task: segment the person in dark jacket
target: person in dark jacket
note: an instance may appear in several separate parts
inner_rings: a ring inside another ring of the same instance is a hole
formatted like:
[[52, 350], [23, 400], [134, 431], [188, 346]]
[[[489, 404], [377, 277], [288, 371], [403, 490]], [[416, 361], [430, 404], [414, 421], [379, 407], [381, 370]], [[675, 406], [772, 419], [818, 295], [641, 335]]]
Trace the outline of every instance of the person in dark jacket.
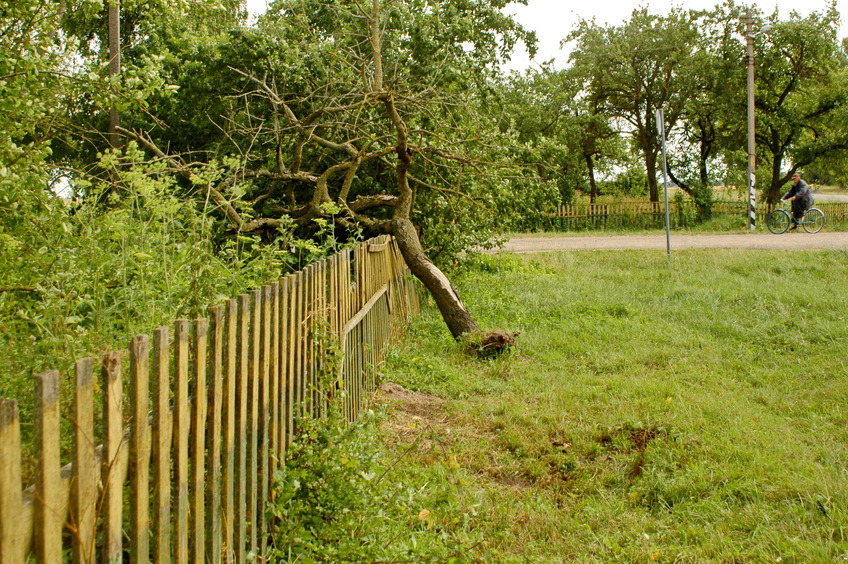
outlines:
[[787, 193], [782, 196], [781, 201], [790, 200], [793, 214], [792, 225], [789, 230], [793, 230], [797, 229], [799, 220], [805, 215], [807, 210], [814, 205], [812, 191], [807, 184], [803, 181], [797, 172], [792, 176], [793, 184]]

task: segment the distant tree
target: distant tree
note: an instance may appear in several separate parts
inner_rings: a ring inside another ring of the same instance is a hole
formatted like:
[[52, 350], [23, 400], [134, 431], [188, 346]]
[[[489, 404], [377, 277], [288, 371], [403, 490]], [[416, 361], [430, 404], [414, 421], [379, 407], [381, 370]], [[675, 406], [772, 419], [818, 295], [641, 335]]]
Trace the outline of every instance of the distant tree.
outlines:
[[756, 99], [757, 109], [757, 147], [764, 158], [760, 161], [765, 173], [765, 199], [772, 204], [777, 201], [794, 172], [833, 154], [843, 154], [848, 147], [848, 70], [845, 53], [837, 38], [840, 18], [832, 4], [825, 12], [814, 12], [804, 19], [793, 12], [788, 21], [776, 22], [773, 30], [761, 36], [762, 50], [757, 59]]
[[[230, 227], [238, 232], [261, 232], [269, 241], [282, 230], [315, 235], [331, 222], [339, 236], [359, 232], [394, 234], [410, 270], [427, 286], [454, 337], [480, 330], [443, 272], [431, 260], [422, 242], [422, 235], [438, 249], [453, 239], [461, 241], [455, 250], [484, 243], [540, 199], [534, 191], [515, 193], [493, 164], [506, 162], [510, 151], [500, 140], [484, 105], [499, 63], [520, 38], [531, 43], [533, 38], [500, 10], [505, 2], [494, 0], [390, 3], [376, 0], [366, 3], [344, 0], [331, 4], [316, 0], [277, 0], [253, 32], [229, 35], [241, 43], [221, 44], [225, 50], [241, 45], [249, 49], [223, 66], [204, 67], [212, 81], [236, 76], [238, 89], [221, 108], [225, 113], [209, 116], [220, 130], [213, 145], [200, 140], [223, 165], [215, 177], [203, 176], [192, 162], [173, 155], [157, 142], [158, 130], [132, 132], [136, 139], [193, 182], [195, 196], [212, 198], [221, 208]], [[248, 55], [264, 49], [264, 59]], [[189, 107], [185, 114], [197, 116]]]
[[620, 133], [613, 125], [610, 117], [600, 112], [599, 107], [585, 94], [581, 78], [569, 69], [558, 71], [545, 64], [540, 70], [531, 69], [522, 74], [514, 73], [505, 80], [501, 92], [502, 107], [501, 128], [506, 130], [512, 126], [517, 132], [519, 141], [525, 149], [522, 157], [526, 163], [534, 165], [541, 181], [556, 184], [563, 202], [569, 202], [577, 188], [588, 194], [593, 202], [598, 195], [597, 171], [611, 165], [621, 157], [624, 146]]
[[666, 16], [651, 15], [645, 8], [633, 12], [630, 20], [619, 26], [600, 27], [592, 21], [581, 20], [567, 39], [576, 43], [570, 58], [574, 72], [585, 79], [589, 105], [610, 116], [624, 121], [630, 130], [634, 144], [643, 155], [652, 201], [658, 201], [659, 193], [657, 184], [660, 143], [656, 125], [656, 110], [663, 109], [667, 134], [671, 134], [677, 126], [695, 85], [688, 62], [698, 47], [698, 33], [690, 13], [675, 8]]
[[685, 101], [674, 145], [683, 148], [669, 153], [669, 174], [674, 183], [692, 196], [701, 216], [705, 217], [710, 214], [712, 202], [712, 186], [717, 179], [717, 171], [710, 168], [718, 159], [745, 147], [746, 115], [745, 99], [746, 73], [744, 62], [744, 44], [740, 41], [744, 32], [741, 21], [742, 9], [731, 2], [717, 6], [712, 10], [694, 14], [699, 32], [698, 47], [686, 61], [687, 75], [691, 77], [689, 94]]

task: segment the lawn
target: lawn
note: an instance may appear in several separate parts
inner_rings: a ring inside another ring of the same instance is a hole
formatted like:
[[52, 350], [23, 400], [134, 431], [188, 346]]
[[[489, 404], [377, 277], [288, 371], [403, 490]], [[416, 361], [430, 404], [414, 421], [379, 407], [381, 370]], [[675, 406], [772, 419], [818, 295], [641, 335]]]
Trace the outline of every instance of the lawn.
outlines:
[[428, 475], [421, 510], [436, 533], [461, 540], [457, 556], [460, 561], [519, 562], [848, 562], [848, 314], [847, 253], [834, 251], [799, 253], [732, 250], [679, 250], [671, 260], [659, 251], [591, 251], [542, 254], [532, 256], [488, 255], [452, 276], [466, 304], [484, 327], [521, 331], [516, 351], [492, 362], [470, 359], [451, 339], [432, 304], [414, 324], [403, 347], [393, 351], [381, 377], [404, 388], [387, 395], [388, 418], [383, 423], [383, 438], [391, 455], [399, 457], [404, 475]]

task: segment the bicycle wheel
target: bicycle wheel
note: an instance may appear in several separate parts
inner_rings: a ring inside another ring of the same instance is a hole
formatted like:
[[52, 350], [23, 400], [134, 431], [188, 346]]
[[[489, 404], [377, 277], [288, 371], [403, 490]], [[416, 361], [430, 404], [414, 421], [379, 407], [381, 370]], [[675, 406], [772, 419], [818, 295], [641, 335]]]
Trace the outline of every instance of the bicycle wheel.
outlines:
[[824, 214], [819, 208], [810, 208], [807, 212], [802, 222], [804, 229], [809, 233], [818, 233], [822, 228], [824, 224]]
[[789, 213], [783, 209], [776, 209], [769, 214], [767, 218], [767, 226], [770, 232], [774, 234], [781, 234], [786, 232], [789, 228], [791, 222]]

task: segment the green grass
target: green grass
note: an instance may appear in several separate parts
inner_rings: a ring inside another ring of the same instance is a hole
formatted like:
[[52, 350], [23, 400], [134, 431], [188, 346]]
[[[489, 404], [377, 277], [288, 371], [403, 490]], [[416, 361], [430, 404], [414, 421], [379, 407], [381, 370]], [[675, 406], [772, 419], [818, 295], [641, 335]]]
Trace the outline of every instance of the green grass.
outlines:
[[[463, 356], [432, 306], [417, 320], [404, 346], [391, 354], [383, 379], [448, 399], [429, 412], [419, 411], [410, 421], [434, 441], [419, 441], [404, 461], [405, 473], [431, 476], [443, 471], [452, 488], [431, 480], [434, 495], [428, 505], [440, 534], [480, 538], [464, 555], [469, 561], [516, 562], [848, 562], [848, 285], [844, 284], [848, 252], [679, 251], [671, 261], [662, 252], [572, 252], [525, 257], [488, 255], [454, 278], [466, 304], [484, 326], [522, 331], [516, 352], [488, 363]], [[415, 439], [386, 431], [387, 449], [403, 453]]]

